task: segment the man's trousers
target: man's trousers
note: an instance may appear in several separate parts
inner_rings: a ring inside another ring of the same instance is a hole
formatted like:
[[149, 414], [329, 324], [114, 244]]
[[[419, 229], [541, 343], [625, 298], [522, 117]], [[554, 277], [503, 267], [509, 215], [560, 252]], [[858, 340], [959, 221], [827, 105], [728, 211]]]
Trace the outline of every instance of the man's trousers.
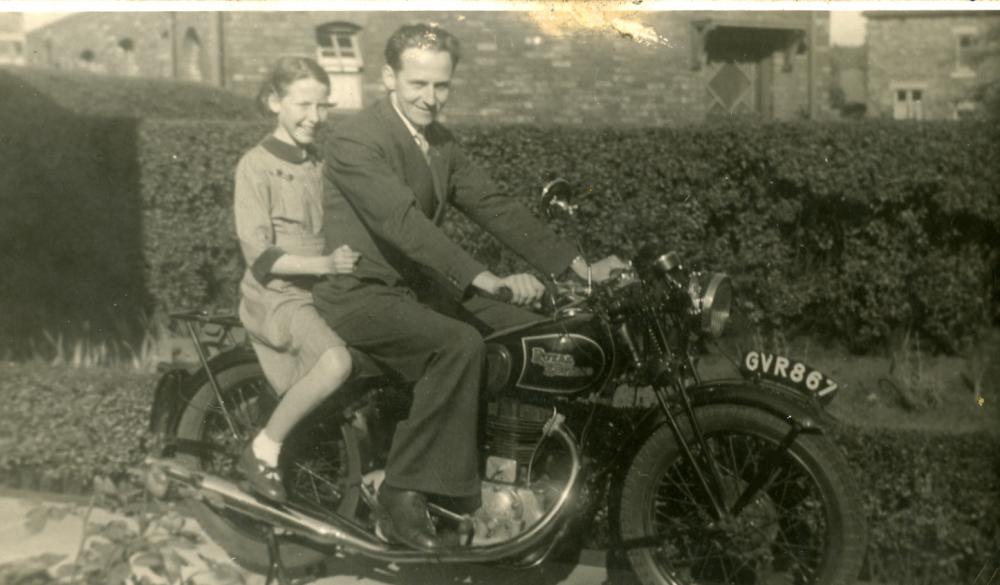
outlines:
[[448, 316], [421, 303], [409, 288], [338, 278], [339, 283], [325, 282], [313, 288], [316, 308], [331, 327], [350, 346], [366, 353], [414, 384], [412, 405], [407, 419], [398, 424], [389, 453], [385, 482], [397, 488], [455, 497], [478, 496], [480, 489], [478, 473], [477, 433], [479, 396], [486, 353], [481, 330], [498, 330], [539, 320], [540, 316], [512, 305], [475, 296], [451, 308]]

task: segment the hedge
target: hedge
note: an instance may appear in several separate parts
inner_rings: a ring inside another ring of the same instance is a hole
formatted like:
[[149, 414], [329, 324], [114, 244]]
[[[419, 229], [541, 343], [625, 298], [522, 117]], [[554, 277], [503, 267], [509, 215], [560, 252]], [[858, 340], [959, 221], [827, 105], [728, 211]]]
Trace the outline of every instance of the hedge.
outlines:
[[845, 451], [860, 482], [869, 522], [869, 544], [864, 572], [867, 580], [912, 585], [934, 585], [942, 583], [973, 583], [978, 572], [1000, 553], [1000, 433], [982, 432], [929, 433], [924, 431], [845, 427], [836, 438]]
[[[1000, 547], [1000, 434], [983, 431], [944, 433], [871, 429], [848, 426], [834, 436], [845, 451], [861, 484], [870, 530], [865, 580], [909, 584], [971, 584], [977, 573]], [[95, 369], [51, 368], [37, 365], [0, 364], [0, 397], [6, 406], [0, 410], [0, 486], [80, 493], [89, 489], [96, 474], [120, 480], [130, 467], [140, 465], [146, 453], [146, 427], [156, 379], [154, 375]]]
[[148, 79], [133, 79], [23, 68], [0, 68], [0, 217], [0, 353], [27, 353], [29, 341], [38, 341], [42, 332], [74, 338], [86, 337], [134, 341], [142, 336], [140, 317], [147, 314], [158, 296], [145, 284], [140, 176], [147, 172], [138, 153], [139, 118], [261, 119], [251, 99], [205, 85]]
[[[203, 83], [163, 79], [126, 77], [28, 67], [0, 67], [0, 95], [17, 104], [14, 114], [45, 123], [49, 120], [35, 117], [56, 110], [82, 117], [108, 117], [115, 118], [251, 120], [260, 118], [255, 101], [249, 97]], [[46, 131], [55, 125], [46, 123]]]
[[[726, 271], [735, 278], [740, 312], [758, 328], [792, 335], [801, 331], [840, 342], [859, 352], [880, 348], [907, 331], [927, 339], [934, 350], [954, 351], [1000, 314], [1000, 126], [977, 124], [807, 124], [801, 123], [622, 130], [543, 129], [526, 127], [462, 128], [457, 132], [473, 158], [485, 165], [508, 192], [531, 205], [540, 186], [555, 175], [565, 176], [584, 190], [582, 211], [573, 225], [559, 225], [594, 257], [613, 252], [630, 256], [644, 244], [679, 250], [691, 265]], [[267, 130], [256, 124], [204, 124], [146, 121], [139, 128], [139, 136], [148, 284], [158, 306], [207, 305], [232, 308], [240, 266], [230, 221], [231, 170], [241, 152]], [[496, 243], [455, 213], [446, 229], [489, 264], [506, 271], [520, 264]]]
[[[471, 156], [484, 165], [508, 192], [531, 205], [543, 181], [562, 174], [585, 190], [578, 222], [557, 225], [595, 257], [614, 252], [630, 257], [644, 244], [679, 250], [690, 265], [729, 272], [737, 285], [738, 314], [763, 333], [773, 330], [791, 336], [803, 332], [864, 352], [880, 349], [909, 332], [927, 340], [926, 348], [954, 352], [1000, 314], [1000, 126], [995, 123], [864, 123], [727, 124], [635, 130], [514, 127], [456, 129]], [[8, 107], [0, 108], [0, 184], [7, 185], [0, 197], [0, 348], [15, 352], [43, 330], [95, 337], [140, 333], [142, 319], [186, 305], [233, 309], [241, 264], [231, 222], [232, 172], [238, 157], [270, 129], [251, 112], [249, 100], [200, 86], [161, 82], [102, 78], [73, 93], [82, 78], [0, 71], [0, 90]], [[463, 218], [452, 215], [447, 230], [500, 272], [519, 267], [519, 262]], [[96, 113], [61, 105], [54, 96], [95, 93], [82, 104], [110, 104]], [[226, 121], [138, 118], [148, 106], [152, 116], [171, 117], [185, 113], [227, 117]], [[129, 90], [141, 97], [134, 111], [122, 105]]]

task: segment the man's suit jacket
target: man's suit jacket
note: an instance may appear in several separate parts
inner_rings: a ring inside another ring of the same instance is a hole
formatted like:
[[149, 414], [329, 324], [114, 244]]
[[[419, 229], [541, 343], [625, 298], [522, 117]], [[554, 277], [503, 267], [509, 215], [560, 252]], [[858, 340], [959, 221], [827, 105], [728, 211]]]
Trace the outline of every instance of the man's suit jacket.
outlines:
[[448, 129], [435, 122], [426, 128], [425, 135], [431, 147], [429, 164], [388, 97], [350, 119], [336, 123], [326, 157], [327, 204], [324, 228], [329, 250], [346, 243], [363, 255], [354, 276], [358, 280], [375, 279], [391, 285], [403, 282], [417, 290], [432, 281], [439, 286], [445, 284], [455, 298], [461, 298], [474, 277], [487, 268], [446, 236], [439, 226], [449, 206], [455, 206], [544, 274], [562, 273], [578, 252], [523, 206], [502, 192], [484, 171], [469, 161]]

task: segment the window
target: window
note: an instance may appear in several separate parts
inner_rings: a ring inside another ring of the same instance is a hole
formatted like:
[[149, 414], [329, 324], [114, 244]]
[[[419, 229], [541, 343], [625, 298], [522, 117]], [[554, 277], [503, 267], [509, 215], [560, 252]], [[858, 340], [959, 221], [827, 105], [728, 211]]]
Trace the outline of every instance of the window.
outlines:
[[317, 61], [329, 73], [331, 84], [331, 101], [338, 109], [355, 110], [362, 108], [362, 77], [363, 63], [360, 45], [358, 41], [360, 26], [345, 22], [331, 22], [316, 27]]
[[959, 120], [976, 118], [977, 114], [977, 106], [976, 102], [969, 100], [963, 100], [956, 103], [955, 106], [954, 117]]
[[895, 87], [894, 93], [893, 118], [897, 120], [924, 120], [924, 115], [925, 89], [922, 87]]
[[969, 76], [974, 76], [975, 54], [979, 46], [979, 37], [975, 28], [964, 27], [954, 29], [955, 47], [955, 69], [952, 75]]
[[333, 22], [321, 25], [316, 30], [317, 52], [317, 61], [329, 72], [340, 72], [351, 73], [361, 71], [363, 63], [360, 48], [357, 42], [357, 34], [360, 29], [357, 25], [343, 22]]

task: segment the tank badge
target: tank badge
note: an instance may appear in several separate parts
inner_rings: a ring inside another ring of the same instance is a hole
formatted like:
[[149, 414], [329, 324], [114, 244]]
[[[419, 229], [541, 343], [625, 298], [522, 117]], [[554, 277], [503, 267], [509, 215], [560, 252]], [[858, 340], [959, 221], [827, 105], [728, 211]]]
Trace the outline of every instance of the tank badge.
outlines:
[[543, 375], [549, 377], [578, 377], [589, 376], [594, 373], [594, 369], [590, 367], [577, 367], [573, 355], [553, 352], [546, 352], [544, 348], [534, 347], [531, 352], [531, 363], [543, 367]]

